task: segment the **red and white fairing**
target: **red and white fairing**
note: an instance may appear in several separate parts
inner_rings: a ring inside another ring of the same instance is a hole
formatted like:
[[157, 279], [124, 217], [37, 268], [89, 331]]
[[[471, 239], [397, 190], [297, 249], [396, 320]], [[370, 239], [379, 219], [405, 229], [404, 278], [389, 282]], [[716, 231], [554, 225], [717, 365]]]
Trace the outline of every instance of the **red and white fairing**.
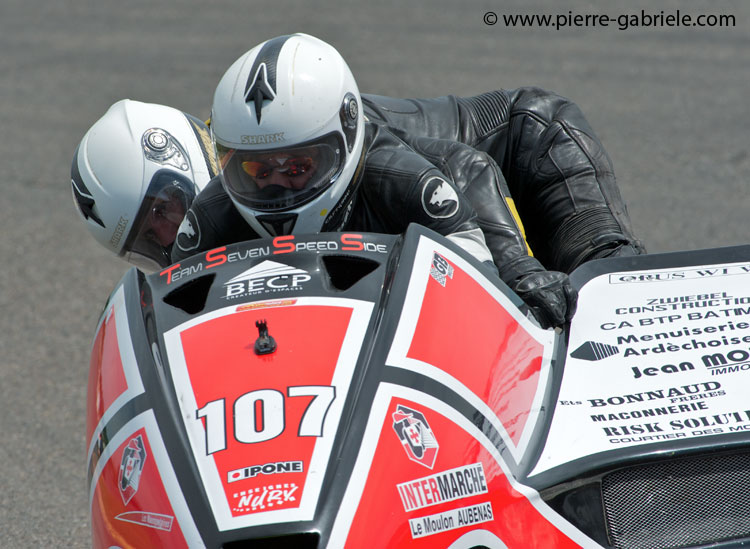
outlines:
[[[382, 382], [376, 394], [357, 461], [331, 536], [331, 547], [467, 547], [577, 547], [588, 540], [548, 508], [533, 490], [516, 483], [496, 444], [461, 412], [435, 397], [413, 388]], [[385, 365], [420, 374], [441, 384], [479, 411], [500, 437], [513, 462], [520, 461], [539, 417], [555, 342], [554, 332], [542, 330], [523, 316], [516, 306], [464, 258], [424, 236], [419, 242], [410, 281], [395, 336]], [[405, 422], [414, 427], [401, 436], [399, 426]], [[528, 528], [535, 531], [535, 541], [528, 538]], [[418, 455], [419, 445], [427, 447]]]
[[111, 297], [98, 328], [93, 348], [88, 390], [87, 431], [89, 471], [90, 475], [89, 500], [92, 529], [92, 546], [97, 547], [201, 547], [203, 543], [192, 519], [160, 435], [152, 411], [145, 411], [129, 419], [114, 435], [104, 434], [105, 426], [145, 391], [135, 359], [124, 299], [124, 287], [120, 286]]
[[[319, 235], [293, 241], [286, 237], [214, 250], [146, 278], [132, 269], [108, 302], [94, 342], [89, 383], [87, 435], [93, 546], [98, 547], [189, 546], [221, 547], [230, 542], [270, 539], [296, 547], [576, 547], [597, 545], [548, 506], [535, 490], [519, 481], [537, 458], [539, 434], [550, 420], [544, 405], [560, 343], [554, 331], [541, 329], [522, 312], [520, 301], [463, 251], [424, 228], [412, 227], [402, 240], [376, 235]], [[254, 345], [263, 321], [278, 347], [269, 354], [256, 354]]]

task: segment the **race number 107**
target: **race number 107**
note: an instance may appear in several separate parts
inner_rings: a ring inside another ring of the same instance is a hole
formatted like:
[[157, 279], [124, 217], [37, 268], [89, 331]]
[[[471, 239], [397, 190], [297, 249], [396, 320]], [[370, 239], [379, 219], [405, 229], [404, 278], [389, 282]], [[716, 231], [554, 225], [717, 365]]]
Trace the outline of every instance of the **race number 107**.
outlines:
[[[286, 407], [289, 398], [313, 396], [303, 414], [296, 434], [301, 437], [320, 437], [323, 433], [323, 427], [327, 413], [335, 397], [335, 386], [311, 386], [292, 386], [287, 388], [286, 397], [282, 392], [272, 389], [264, 389], [252, 391], [239, 396], [232, 405], [233, 411], [231, 420], [234, 439], [241, 443], [250, 444], [268, 441], [282, 434], [286, 428]], [[227, 449], [226, 399], [222, 398], [208, 403], [196, 411], [196, 419], [205, 418], [206, 455]]]

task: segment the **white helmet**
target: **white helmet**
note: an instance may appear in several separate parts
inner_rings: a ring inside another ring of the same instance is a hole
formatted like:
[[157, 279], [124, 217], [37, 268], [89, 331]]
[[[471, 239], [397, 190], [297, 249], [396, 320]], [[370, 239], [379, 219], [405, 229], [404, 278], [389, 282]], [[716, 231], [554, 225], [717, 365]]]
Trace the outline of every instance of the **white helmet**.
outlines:
[[208, 128], [199, 119], [170, 107], [127, 100], [116, 102], [85, 134], [74, 155], [71, 171], [73, 195], [81, 218], [94, 238], [112, 252], [132, 263], [150, 270], [171, 264], [170, 253], [177, 229], [196, 195], [219, 170]]
[[336, 49], [321, 40], [305, 34], [293, 34], [268, 40], [244, 54], [228, 69], [217, 86], [212, 106], [211, 131], [220, 161], [222, 182], [237, 209], [260, 236], [339, 230], [348, 218], [363, 158], [364, 123], [361, 99], [355, 80], [348, 66]]

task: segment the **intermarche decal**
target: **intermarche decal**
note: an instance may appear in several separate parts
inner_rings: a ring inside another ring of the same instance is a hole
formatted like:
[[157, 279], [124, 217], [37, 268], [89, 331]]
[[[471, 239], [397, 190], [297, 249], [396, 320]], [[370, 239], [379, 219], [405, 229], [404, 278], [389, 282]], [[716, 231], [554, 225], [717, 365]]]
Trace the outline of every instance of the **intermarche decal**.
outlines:
[[[505, 474], [496, 454], [491, 453], [479, 439], [482, 435], [472, 425], [473, 432], [467, 432], [464, 425], [466, 421], [448, 407], [448, 416], [434, 410], [427, 404], [394, 396], [389, 399], [379, 432], [367, 432], [366, 436], [378, 437], [361, 496], [346, 539], [346, 547], [405, 547], [424, 548], [447, 547], [461, 536], [475, 529], [486, 530], [511, 548], [526, 548], [528, 531], [533, 530], [538, 538], [547, 540], [550, 547], [579, 547], [540, 513], [525, 495], [518, 492]], [[431, 473], [420, 463], [404, 453], [401, 438], [394, 433], [394, 418], [405, 413], [417, 413], [429, 425], [436, 440], [440, 441], [440, 448]], [[496, 520], [501, 512], [504, 520]]]

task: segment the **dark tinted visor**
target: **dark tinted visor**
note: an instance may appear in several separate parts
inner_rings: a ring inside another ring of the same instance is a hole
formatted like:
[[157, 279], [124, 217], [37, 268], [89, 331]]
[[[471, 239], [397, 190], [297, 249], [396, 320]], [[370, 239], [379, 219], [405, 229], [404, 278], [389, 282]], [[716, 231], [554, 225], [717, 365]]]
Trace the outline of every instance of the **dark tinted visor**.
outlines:
[[163, 170], [156, 173], [150, 183], [132, 228], [121, 253], [126, 260], [148, 270], [154, 270], [171, 264], [171, 249], [179, 227], [186, 213], [197, 193], [197, 186], [187, 178], [169, 170]]
[[298, 207], [322, 193], [336, 180], [342, 169], [344, 160], [342, 137], [337, 133], [332, 133], [315, 140], [291, 148], [262, 150], [249, 150], [227, 148], [217, 144], [217, 150], [222, 168], [221, 176], [226, 189], [239, 202], [253, 209], [264, 211], [278, 211]]

